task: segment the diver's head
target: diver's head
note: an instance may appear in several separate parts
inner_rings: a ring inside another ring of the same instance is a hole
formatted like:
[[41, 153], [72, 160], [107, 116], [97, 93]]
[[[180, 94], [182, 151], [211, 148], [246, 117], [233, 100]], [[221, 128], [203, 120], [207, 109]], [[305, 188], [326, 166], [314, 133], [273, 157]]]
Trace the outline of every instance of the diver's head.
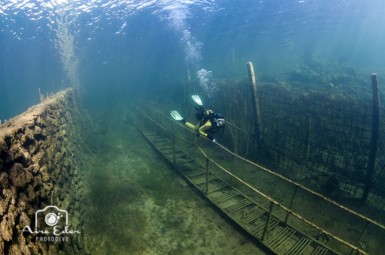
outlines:
[[225, 124], [225, 120], [223, 115], [219, 113], [216, 113], [214, 117], [214, 121], [217, 125], [218, 126], [223, 126]]

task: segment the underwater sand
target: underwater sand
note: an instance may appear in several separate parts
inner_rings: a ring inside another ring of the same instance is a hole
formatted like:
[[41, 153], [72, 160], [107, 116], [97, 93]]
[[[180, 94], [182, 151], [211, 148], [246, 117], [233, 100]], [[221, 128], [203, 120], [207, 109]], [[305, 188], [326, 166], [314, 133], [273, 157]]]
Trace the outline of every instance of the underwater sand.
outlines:
[[84, 204], [86, 208], [84, 235], [87, 250], [92, 254], [266, 254], [245, 236], [237, 231], [230, 223], [225, 220], [196, 192], [185, 183], [147, 143], [133, 125], [122, 120], [122, 114], [111, 115], [111, 113], [98, 111], [91, 122], [86, 136], [87, 146], [92, 153], [86, 153], [82, 171], [86, 185], [85, 190]]

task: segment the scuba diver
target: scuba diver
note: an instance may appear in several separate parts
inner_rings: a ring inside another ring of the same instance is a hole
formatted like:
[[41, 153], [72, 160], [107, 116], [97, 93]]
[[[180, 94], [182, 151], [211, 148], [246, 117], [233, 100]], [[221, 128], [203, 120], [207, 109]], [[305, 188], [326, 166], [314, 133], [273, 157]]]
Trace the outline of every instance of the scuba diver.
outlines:
[[199, 122], [195, 125], [188, 122], [175, 110], [171, 111], [170, 113], [173, 119], [181, 122], [190, 129], [196, 132], [197, 136], [201, 135], [205, 137], [214, 142], [215, 143], [214, 134], [222, 130], [222, 137], [224, 131], [225, 125], [225, 121], [223, 115], [219, 113], [216, 113], [210, 109], [205, 109], [201, 100], [198, 95], [192, 95], [192, 99], [198, 104], [194, 107], [197, 111], [195, 115]]

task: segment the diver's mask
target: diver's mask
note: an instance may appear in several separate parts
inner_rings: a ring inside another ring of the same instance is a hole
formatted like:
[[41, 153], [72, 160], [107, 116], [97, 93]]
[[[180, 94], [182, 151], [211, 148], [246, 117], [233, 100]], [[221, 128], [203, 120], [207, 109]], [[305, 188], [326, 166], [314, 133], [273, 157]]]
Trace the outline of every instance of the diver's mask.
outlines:
[[213, 120], [216, 122], [217, 126], [222, 126], [226, 123], [225, 122], [224, 118], [218, 118]]

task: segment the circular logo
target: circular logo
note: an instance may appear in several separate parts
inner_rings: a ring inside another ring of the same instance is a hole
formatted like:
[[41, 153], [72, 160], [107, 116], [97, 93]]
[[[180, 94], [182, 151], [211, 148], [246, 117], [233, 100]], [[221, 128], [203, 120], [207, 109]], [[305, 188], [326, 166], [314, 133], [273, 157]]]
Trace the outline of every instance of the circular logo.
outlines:
[[55, 226], [58, 222], [60, 218], [60, 215], [56, 215], [55, 213], [48, 213], [45, 217], [45, 221], [47, 225], [53, 227], [51, 226]]

